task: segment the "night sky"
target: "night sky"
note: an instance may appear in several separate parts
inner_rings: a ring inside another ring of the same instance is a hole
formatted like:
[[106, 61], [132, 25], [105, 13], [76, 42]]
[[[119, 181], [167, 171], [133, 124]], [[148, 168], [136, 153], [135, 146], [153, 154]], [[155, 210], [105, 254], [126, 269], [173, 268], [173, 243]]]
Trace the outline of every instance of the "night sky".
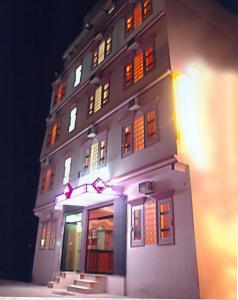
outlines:
[[[61, 72], [63, 67], [62, 56], [67, 47], [79, 33], [82, 25], [83, 17], [97, 0], [89, 0], [85, 1], [79, 0], [0, 0], [0, 82], [1, 92], [0, 96], [1, 106], [0, 124], [1, 128], [1, 161], [0, 184], [1, 188], [0, 211], [0, 278], [23, 280], [31, 280], [31, 275], [38, 219], [32, 215], [35, 203], [39, 174], [39, 165], [38, 160], [45, 131], [45, 120], [49, 111], [51, 92], [51, 83], [54, 79], [54, 72]], [[237, 0], [217, 0], [229, 9], [238, 10]]]

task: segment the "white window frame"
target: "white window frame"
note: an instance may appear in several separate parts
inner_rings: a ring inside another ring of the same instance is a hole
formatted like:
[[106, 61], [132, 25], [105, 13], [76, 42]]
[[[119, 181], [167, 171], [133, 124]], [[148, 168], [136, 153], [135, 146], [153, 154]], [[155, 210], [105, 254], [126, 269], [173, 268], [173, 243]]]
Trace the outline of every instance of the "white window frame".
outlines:
[[71, 166], [72, 159], [71, 157], [67, 157], [69, 158], [65, 159], [64, 164], [64, 172], [63, 185], [67, 184], [69, 181]]
[[75, 71], [75, 76], [74, 87], [78, 86], [80, 84], [82, 75], [82, 64], [78, 66]]
[[77, 116], [77, 107], [74, 107], [70, 112], [70, 121], [68, 131], [69, 133], [73, 131], [75, 129]]
[[[144, 246], [144, 205], [142, 204], [138, 205], [135, 205], [131, 207], [131, 246], [134, 247], [140, 246]], [[141, 239], [139, 240], [135, 240], [134, 235], [134, 228], [135, 226], [134, 221], [135, 221], [134, 217], [134, 213], [136, 210], [140, 210], [141, 212]]]

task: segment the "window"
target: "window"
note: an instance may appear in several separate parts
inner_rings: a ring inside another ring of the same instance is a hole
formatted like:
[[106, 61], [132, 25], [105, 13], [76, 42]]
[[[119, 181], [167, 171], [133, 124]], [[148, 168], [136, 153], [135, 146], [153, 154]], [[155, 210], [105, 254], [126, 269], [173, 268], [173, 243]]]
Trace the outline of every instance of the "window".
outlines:
[[79, 86], [80, 80], [81, 82], [82, 69], [82, 65], [79, 65], [75, 71], [75, 79], [74, 86], [75, 88], [78, 84]]
[[105, 39], [101, 40], [99, 45], [97, 49], [93, 52], [92, 59], [92, 67], [94, 68], [99, 64], [111, 53], [112, 45], [112, 39], [111, 35]]
[[58, 104], [62, 99], [65, 96], [66, 92], [66, 83], [59, 83], [55, 91], [55, 93], [54, 104]]
[[172, 198], [157, 201], [153, 199], [146, 200], [144, 204], [132, 206], [131, 211], [131, 245], [134, 246], [152, 245], [158, 243], [159, 245], [172, 244], [174, 243], [173, 217], [173, 212]]
[[47, 169], [45, 172], [44, 172], [42, 177], [41, 192], [47, 192], [50, 188], [51, 186], [52, 188], [54, 177], [54, 172], [52, 168]]
[[127, 87], [138, 81], [143, 78], [145, 74], [146, 74], [152, 70], [154, 66], [154, 49], [152, 45], [151, 45], [140, 51], [135, 54], [132, 61], [127, 64], [124, 69], [125, 75], [124, 74], [125, 80], [125, 86]]
[[144, 220], [143, 211], [143, 205], [132, 206], [132, 219], [131, 238], [131, 245], [134, 246], [140, 246], [144, 245], [144, 229], [143, 218]]
[[61, 127], [60, 123], [54, 123], [50, 129], [49, 130], [47, 145], [47, 146], [52, 145], [54, 145], [58, 140], [60, 136], [60, 133]]
[[124, 157], [132, 153], [132, 152], [136, 152], [141, 150], [150, 145], [156, 142], [158, 138], [157, 127], [156, 111], [151, 111], [135, 118], [131, 123], [126, 126], [122, 128], [122, 156]]
[[92, 95], [89, 97], [88, 114], [89, 115], [91, 115], [95, 113], [101, 109], [108, 101], [109, 100], [110, 92], [109, 94], [110, 86], [109, 81], [108, 81], [102, 85], [98, 86], [94, 91]]
[[41, 227], [40, 245], [40, 249], [43, 250], [52, 250], [55, 248], [56, 236], [57, 221], [53, 219], [51, 220], [46, 221], [48, 222], [42, 222]]
[[64, 165], [64, 172], [63, 185], [67, 184], [69, 181], [70, 172], [71, 166], [71, 157], [69, 157], [65, 160]]
[[158, 238], [159, 244], [172, 244], [174, 243], [173, 224], [173, 218], [172, 203], [172, 199], [168, 198], [170, 199], [163, 200], [158, 202], [158, 219], [159, 217], [158, 224]]
[[77, 112], [77, 107], [73, 108], [70, 112], [70, 122], [69, 126], [68, 131], [71, 132], [75, 129], [76, 122]]
[[98, 168], [105, 165], [106, 163], [106, 140], [104, 139], [100, 141], [91, 145], [91, 147], [87, 149], [86, 150], [84, 153], [84, 173], [86, 174], [93, 171]]
[[128, 16], [125, 21], [125, 30], [126, 34], [128, 34], [139, 27], [143, 22], [146, 18], [148, 16], [152, 13], [152, 1], [150, 0], [142, 0], [144, 1], [139, 1], [133, 9], [132, 13], [128, 15]]

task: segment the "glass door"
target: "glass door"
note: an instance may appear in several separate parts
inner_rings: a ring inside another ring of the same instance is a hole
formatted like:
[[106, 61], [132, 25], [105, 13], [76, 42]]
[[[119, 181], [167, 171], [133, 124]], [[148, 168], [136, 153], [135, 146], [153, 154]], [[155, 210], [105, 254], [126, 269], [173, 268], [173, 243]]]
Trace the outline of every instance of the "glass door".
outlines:
[[80, 262], [81, 250], [82, 225], [82, 214], [80, 213], [78, 214], [77, 214], [66, 216], [65, 223], [64, 237], [63, 244], [63, 248], [61, 264], [61, 270], [64, 271], [79, 271]]
[[91, 210], [89, 213], [88, 233], [87, 240], [87, 253], [86, 268], [86, 272], [97, 273], [113, 273], [113, 205], [105, 207], [99, 209]]

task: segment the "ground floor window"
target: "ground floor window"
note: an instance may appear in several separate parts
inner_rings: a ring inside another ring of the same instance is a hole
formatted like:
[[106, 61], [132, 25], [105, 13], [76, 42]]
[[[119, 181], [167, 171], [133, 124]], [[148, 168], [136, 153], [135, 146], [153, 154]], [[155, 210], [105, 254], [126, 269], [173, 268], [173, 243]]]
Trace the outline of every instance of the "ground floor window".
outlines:
[[159, 245], [170, 244], [174, 244], [174, 233], [173, 210], [173, 206], [172, 197], [167, 199], [157, 201], [152, 199], [146, 200], [143, 204], [137, 205], [132, 205], [131, 212], [131, 246], [142, 246], [146, 244], [154, 244], [158, 243]]
[[52, 219], [41, 223], [41, 227], [40, 244], [40, 250], [54, 250], [55, 246], [56, 238], [56, 234], [57, 220], [53, 219]]
[[89, 221], [88, 222], [87, 244], [86, 267], [86, 272], [99, 273], [113, 273], [113, 234], [114, 224], [113, 220], [114, 210], [113, 205], [108, 206], [96, 209], [90, 210], [88, 216]]

